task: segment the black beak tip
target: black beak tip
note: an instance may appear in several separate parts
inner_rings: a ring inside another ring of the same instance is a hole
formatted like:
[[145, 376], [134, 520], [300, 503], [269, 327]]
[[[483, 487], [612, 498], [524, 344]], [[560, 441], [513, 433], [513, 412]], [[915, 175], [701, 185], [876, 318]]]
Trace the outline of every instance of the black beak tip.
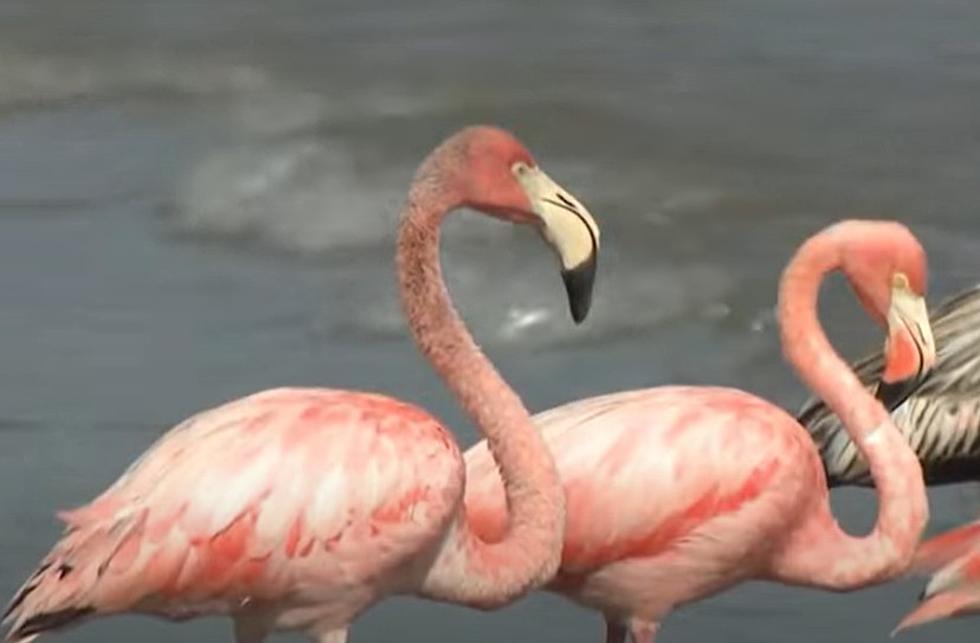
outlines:
[[591, 307], [594, 282], [596, 270], [596, 256], [594, 252], [585, 262], [573, 268], [562, 270], [561, 274], [566, 289], [570, 311], [573, 321], [577, 324], [582, 323], [587, 317]]
[[892, 383], [879, 381], [875, 396], [890, 413], [895, 410], [910, 397], [921, 383], [921, 377], [913, 377], [908, 379], [902, 380]]

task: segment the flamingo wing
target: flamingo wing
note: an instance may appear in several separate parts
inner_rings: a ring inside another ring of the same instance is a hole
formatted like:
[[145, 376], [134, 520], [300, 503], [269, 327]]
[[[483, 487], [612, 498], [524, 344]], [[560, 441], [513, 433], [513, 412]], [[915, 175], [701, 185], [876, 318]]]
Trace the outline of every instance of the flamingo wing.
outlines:
[[445, 528], [462, 491], [462, 468], [459, 452], [449, 433], [420, 408], [383, 396], [355, 392], [305, 389], [278, 389], [253, 395], [192, 417], [162, 437], [116, 483], [89, 505], [62, 514], [68, 530], [15, 598], [7, 612], [15, 631], [39, 627], [45, 619], [129, 610], [154, 612], [176, 617], [205, 612], [228, 612], [249, 601], [316, 603], [355, 596], [366, 579], [391, 573], [411, 556], [436, 541]]
[[[902, 404], [892, 411], [896, 423], [918, 454], [928, 485], [947, 484], [977, 479], [980, 475], [980, 345], [980, 284], [944, 302], [930, 313], [930, 317], [937, 348], [937, 359], [933, 370]], [[835, 415], [819, 399], [811, 398], [801, 408], [797, 418], [807, 427], [820, 450], [830, 486], [853, 485], [872, 486], [868, 466]], [[870, 391], [880, 379], [883, 368], [883, 353], [879, 351], [854, 364], [854, 370]]]

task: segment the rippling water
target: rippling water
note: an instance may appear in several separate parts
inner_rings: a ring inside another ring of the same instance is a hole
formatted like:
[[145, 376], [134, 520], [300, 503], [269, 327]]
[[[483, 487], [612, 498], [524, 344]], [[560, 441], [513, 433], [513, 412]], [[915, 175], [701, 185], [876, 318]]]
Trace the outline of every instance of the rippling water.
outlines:
[[[908, 222], [930, 250], [933, 296], [948, 294], [980, 277], [977, 163], [980, 158], [980, 5], [966, 1], [746, 2], [508, 2], [175, 0], [5, 0], [0, 6], [0, 351], [0, 500], [8, 523], [0, 538], [0, 592], [10, 593], [59, 532], [52, 511], [84, 501], [110, 481], [163, 429], [195, 411], [262, 388], [288, 384], [374, 388], [422, 403], [452, 423], [466, 446], [476, 437], [407, 340], [394, 299], [391, 258], [393, 221], [416, 163], [443, 135], [468, 122], [495, 122], [517, 131], [552, 175], [589, 205], [603, 226], [602, 266], [593, 317], [582, 329], [569, 324], [552, 258], [529, 233], [464, 215], [450, 222], [444, 256], [453, 293], [480, 341], [535, 410], [598, 392], [671, 382], [734, 384], [795, 408], [804, 395], [780, 360], [771, 314], [778, 272], [800, 239], [844, 215], [887, 216]], [[753, 584], [673, 615], [661, 638], [677, 643], [708, 639], [764, 641], [882, 640], [914, 598], [920, 585], [908, 582], [845, 596]], [[392, 601], [366, 616], [353, 634], [358, 641], [383, 640], [395, 626], [405, 639], [595, 641], [602, 630], [597, 618], [554, 598], [538, 596], [493, 615], [408, 600]], [[228, 639], [223, 622], [207, 621], [176, 628], [144, 619], [118, 619], [65, 634], [64, 641], [98, 641], [138, 635], [148, 641]], [[838, 280], [826, 289], [824, 318], [843, 351], [852, 356], [878, 340]], [[935, 492], [934, 525], [946, 527], [974, 516], [979, 506], [973, 486]], [[871, 523], [872, 497], [847, 490], [834, 495], [847, 526], [860, 531]], [[909, 641], [968, 635], [970, 620], [908, 634]]]

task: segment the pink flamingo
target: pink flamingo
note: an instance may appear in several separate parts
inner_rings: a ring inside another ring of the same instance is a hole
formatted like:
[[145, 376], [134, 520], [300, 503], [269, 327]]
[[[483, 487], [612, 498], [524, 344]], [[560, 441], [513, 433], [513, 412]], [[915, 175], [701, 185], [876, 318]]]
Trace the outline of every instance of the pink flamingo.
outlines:
[[980, 614], [980, 522], [974, 522], [929, 539], [923, 543], [916, 554], [913, 568], [917, 571], [933, 571], [934, 573], [920, 596], [920, 603], [902, 619], [895, 632], [941, 619]]
[[[831, 226], [804, 243], [784, 272], [778, 293], [783, 351], [802, 378], [839, 416], [867, 461], [880, 494], [880, 510], [874, 530], [864, 538], [851, 537], [840, 528], [831, 513], [823, 466], [808, 432], [782, 409], [743, 391], [721, 388], [671, 386], [606, 395], [575, 402], [538, 414], [534, 419], [554, 455], [566, 494], [567, 523], [560, 571], [548, 588], [605, 614], [608, 643], [622, 642], [628, 633], [636, 643], [651, 642], [660, 622], [675, 607], [703, 598], [751, 578], [844, 591], [893, 578], [907, 568], [927, 519], [928, 509], [919, 462], [881, 404], [871, 396], [832, 348], [817, 320], [816, 305], [822, 276], [841, 268], [870, 315], [888, 328], [887, 350], [891, 373], [898, 379], [915, 375], [931, 366], [936, 355], [923, 297], [926, 270], [924, 251], [906, 227], [890, 222], [850, 221]], [[465, 503], [470, 522], [486, 540], [504, 537], [509, 524], [503, 487], [485, 442], [465, 453], [468, 483]]]
[[196, 415], [167, 433], [112, 486], [89, 505], [62, 514], [67, 531], [12, 600], [6, 616], [12, 625], [5, 641], [24, 641], [94, 616], [131, 612], [180, 619], [206, 614], [230, 615], [238, 643], [259, 643], [272, 630], [300, 630], [319, 642], [341, 643], [356, 615], [387, 595], [406, 593], [482, 608], [502, 606], [549, 579], [557, 568], [564, 525], [564, 500], [553, 461], [520, 400], [474, 343], [448, 297], [439, 266], [439, 226], [448, 212], [465, 205], [509, 222], [536, 226], [559, 255], [574, 320], [581, 321], [588, 312], [599, 232], [587, 210], [536, 166], [529, 152], [510, 134], [492, 127], [473, 127], [453, 135], [429, 155], [417, 172], [399, 225], [397, 263], [402, 302], [415, 342], [488, 440], [506, 483], [510, 524], [502, 538], [487, 544], [474, 532], [461, 511], [465, 477], [463, 458], [450, 432], [423, 409], [386, 396], [346, 390], [280, 389], [262, 392]]

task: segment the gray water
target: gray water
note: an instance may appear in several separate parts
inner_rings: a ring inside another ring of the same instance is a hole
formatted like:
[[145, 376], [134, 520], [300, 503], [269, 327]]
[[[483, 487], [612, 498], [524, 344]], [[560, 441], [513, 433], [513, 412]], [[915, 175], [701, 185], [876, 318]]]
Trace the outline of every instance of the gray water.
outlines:
[[[846, 216], [887, 216], [909, 223], [930, 252], [933, 299], [980, 279], [977, 163], [980, 159], [980, 5], [968, 0], [585, 2], [314, 0], [4, 0], [0, 5], [0, 354], [0, 499], [5, 527], [0, 534], [0, 593], [10, 594], [60, 532], [53, 511], [84, 502], [113, 480], [161, 431], [194, 412], [257, 390], [282, 385], [324, 385], [381, 390], [424, 405], [453, 425], [464, 446], [476, 436], [406, 338], [395, 302], [390, 258], [394, 216], [416, 163], [441, 137], [469, 122], [496, 122], [519, 133], [549, 172], [586, 203], [603, 225], [602, 267], [593, 317], [580, 329], [568, 322], [553, 261], [532, 234], [466, 215], [451, 222], [444, 253], [453, 293], [487, 351], [535, 410], [605, 391], [676, 382], [738, 385], [794, 409], [806, 395], [780, 359], [772, 315], [777, 275], [798, 242], [827, 223]], [[843, 596], [753, 583], [672, 615], [660, 636], [664, 641], [883, 641], [922, 585], [909, 581]], [[554, 597], [538, 595], [492, 615], [401, 598], [375, 608], [354, 629], [355, 641], [503, 640], [596, 641], [603, 629], [597, 617]], [[228, 640], [227, 623], [211, 619], [178, 626], [146, 619], [121, 618], [86, 625], [59, 640]], [[822, 316], [842, 352], [854, 358], [880, 340], [838, 279], [826, 289]], [[934, 530], [972, 519], [980, 506], [973, 486], [933, 492]], [[846, 526], [860, 532], [873, 520], [873, 496], [861, 490], [833, 494]], [[969, 636], [972, 621], [939, 624], [904, 636], [909, 642]]]

